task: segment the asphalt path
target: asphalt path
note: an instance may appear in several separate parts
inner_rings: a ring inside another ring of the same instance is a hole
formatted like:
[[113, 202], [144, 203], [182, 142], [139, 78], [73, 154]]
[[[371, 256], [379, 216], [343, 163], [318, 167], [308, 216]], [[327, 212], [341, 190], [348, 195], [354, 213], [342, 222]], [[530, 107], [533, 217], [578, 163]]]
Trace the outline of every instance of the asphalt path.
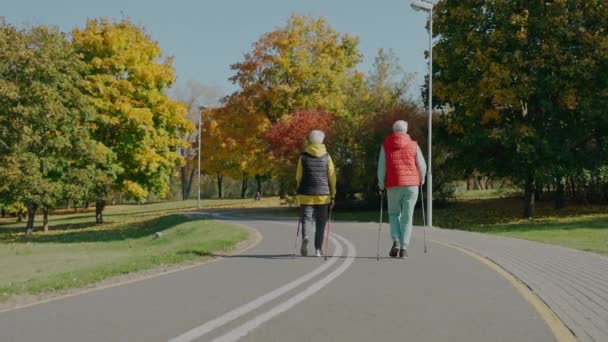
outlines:
[[389, 240], [386, 223], [383, 228], [380, 260], [376, 261], [377, 223], [332, 223], [330, 251], [326, 262], [323, 257], [293, 257], [296, 220], [222, 216], [216, 217], [252, 228], [261, 234], [262, 240], [251, 248], [234, 255], [218, 255], [218, 259], [207, 264], [123, 285], [106, 288], [44, 303], [0, 313], [0, 341], [321, 341], [555, 341], [554, 335], [538, 313], [502, 275], [473, 257], [443, 244], [429, 242], [429, 253], [424, 254], [421, 228], [416, 228], [407, 259], [388, 259]]

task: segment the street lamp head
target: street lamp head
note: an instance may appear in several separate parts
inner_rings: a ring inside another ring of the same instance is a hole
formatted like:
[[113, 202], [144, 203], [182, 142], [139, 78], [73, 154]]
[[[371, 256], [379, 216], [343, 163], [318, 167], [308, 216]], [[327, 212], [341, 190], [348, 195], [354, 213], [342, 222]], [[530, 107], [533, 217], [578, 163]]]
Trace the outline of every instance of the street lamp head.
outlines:
[[207, 109], [207, 107], [203, 105], [202, 105], [197, 108], [201, 111], [202, 111], [206, 109]]
[[434, 5], [431, 3], [423, 1], [418, 0], [411, 2], [411, 6], [414, 10], [418, 11], [422, 11], [429, 12], [433, 10]]

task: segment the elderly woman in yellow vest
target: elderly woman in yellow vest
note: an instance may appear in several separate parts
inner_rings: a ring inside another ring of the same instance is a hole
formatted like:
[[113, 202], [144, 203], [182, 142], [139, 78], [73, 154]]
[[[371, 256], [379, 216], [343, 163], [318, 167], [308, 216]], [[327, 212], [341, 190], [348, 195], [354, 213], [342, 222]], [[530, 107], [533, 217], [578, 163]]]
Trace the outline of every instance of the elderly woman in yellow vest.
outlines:
[[316, 230], [314, 240], [315, 254], [318, 258], [323, 255], [322, 249], [323, 245], [323, 240], [328, 217], [329, 206], [333, 206], [336, 192], [336, 175], [333, 162], [323, 143], [325, 135], [322, 131], [317, 130], [313, 130], [309, 135], [308, 139], [310, 144], [300, 156], [297, 168], [296, 177], [298, 189], [298, 198], [300, 205], [302, 232], [301, 256], [308, 256], [308, 245], [309, 239], [307, 234], [314, 225]]
[[389, 257], [398, 257], [403, 258], [407, 257], [407, 247], [410, 241], [414, 207], [417, 200], [419, 187], [424, 183], [424, 176], [426, 172], [426, 163], [417, 142], [411, 139], [407, 133], [408, 123], [402, 120], [398, 120], [393, 125], [393, 133], [386, 138], [381, 148], [377, 169], [378, 183], [380, 190], [387, 190], [389, 220], [391, 229], [391, 236], [393, 243], [389, 253]]

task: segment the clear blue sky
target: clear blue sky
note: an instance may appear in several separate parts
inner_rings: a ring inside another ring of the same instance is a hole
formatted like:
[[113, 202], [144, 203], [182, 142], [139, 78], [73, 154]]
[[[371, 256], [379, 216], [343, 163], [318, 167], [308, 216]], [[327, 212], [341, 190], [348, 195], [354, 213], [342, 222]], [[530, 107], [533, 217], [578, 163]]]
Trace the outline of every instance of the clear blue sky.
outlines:
[[[264, 33], [284, 25], [291, 13], [297, 13], [325, 17], [335, 30], [358, 36], [364, 59], [358, 69], [364, 72], [369, 71], [378, 48], [393, 49], [400, 59], [400, 63], [407, 72], [415, 73], [416, 87], [420, 86], [426, 72], [424, 53], [428, 43], [428, 36], [425, 28], [426, 14], [413, 11], [409, 5], [412, 0], [192, 0], [148, 1], [138, 0], [0, 0], [0, 16], [4, 16], [8, 22], [17, 25], [47, 24], [56, 25], [65, 31], [84, 26], [86, 18], [108, 17], [113, 18], [128, 17], [135, 23], [144, 27], [153, 38], [159, 41], [164, 53], [173, 55], [179, 85], [189, 80], [195, 80], [207, 85], [218, 85], [227, 94], [236, 89], [227, 79], [231, 74], [229, 65], [242, 59], [243, 54], [250, 50], [253, 43]], [[413, 94], [418, 96], [418, 89], [413, 89]]]

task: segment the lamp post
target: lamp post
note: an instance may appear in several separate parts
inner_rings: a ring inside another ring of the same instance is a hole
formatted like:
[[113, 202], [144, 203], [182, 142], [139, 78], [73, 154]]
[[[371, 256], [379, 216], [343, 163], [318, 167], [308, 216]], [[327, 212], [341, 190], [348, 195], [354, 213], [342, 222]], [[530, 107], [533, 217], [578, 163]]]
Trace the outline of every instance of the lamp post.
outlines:
[[201, 151], [202, 129], [202, 122], [204, 110], [208, 107], [204, 106], [199, 106], [198, 108], [200, 112], [200, 114], [198, 124], [198, 180], [197, 203], [197, 208], [200, 209], [201, 207]]
[[429, 2], [416, 0], [418, 1], [412, 1], [411, 6], [414, 10], [427, 12], [429, 16], [429, 75], [428, 98], [428, 153], [427, 182], [427, 226], [432, 228], [432, 148], [432, 109], [433, 111], [432, 102], [432, 65], [433, 59], [432, 48], [433, 26], [433, 11], [434, 5]]

